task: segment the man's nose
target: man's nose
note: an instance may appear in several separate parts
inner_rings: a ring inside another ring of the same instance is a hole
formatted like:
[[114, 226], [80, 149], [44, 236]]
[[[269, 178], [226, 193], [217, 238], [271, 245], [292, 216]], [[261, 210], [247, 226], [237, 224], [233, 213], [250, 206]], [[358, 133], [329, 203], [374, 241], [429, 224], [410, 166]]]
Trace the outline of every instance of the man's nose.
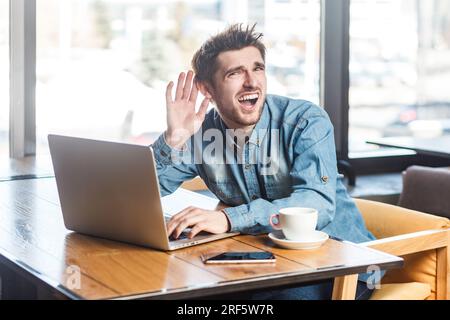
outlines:
[[248, 87], [253, 88], [257, 86], [257, 83], [255, 75], [250, 71], [251, 72], [246, 72], [245, 80], [244, 85], [246, 87]]

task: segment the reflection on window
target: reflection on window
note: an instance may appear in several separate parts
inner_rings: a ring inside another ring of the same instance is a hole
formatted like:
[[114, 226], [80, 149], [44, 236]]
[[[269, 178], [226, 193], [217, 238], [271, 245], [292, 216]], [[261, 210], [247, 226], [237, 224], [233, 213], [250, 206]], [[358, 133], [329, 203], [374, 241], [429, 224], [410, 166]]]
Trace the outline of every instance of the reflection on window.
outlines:
[[414, 1], [410, 0], [351, 0], [350, 47], [350, 77], [351, 81], [350, 98], [350, 117], [349, 150], [354, 153], [377, 148], [363, 142], [373, 138], [392, 136], [422, 136], [433, 137], [450, 133], [450, 91], [447, 86], [450, 81], [450, 0], [440, 0]]
[[9, 156], [9, 133], [8, 135], [9, 127], [9, 1], [0, 1], [0, 158], [4, 158]]
[[144, 1], [55, 0], [39, 0], [37, 4], [37, 87], [36, 91], [37, 119], [37, 152], [47, 153], [47, 133], [56, 133], [126, 141], [148, 144], [166, 128], [165, 111], [165, 88], [168, 81], [176, 79], [179, 72], [190, 68], [190, 61], [193, 54], [203, 41], [233, 22], [257, 23], [257, 30], [263, 32], [268, 51], [267, 57], [268, 91], [272, 93], [304, 98], [318, 103], [319, 89], [320, 0], [287, 1], [265, 0]]

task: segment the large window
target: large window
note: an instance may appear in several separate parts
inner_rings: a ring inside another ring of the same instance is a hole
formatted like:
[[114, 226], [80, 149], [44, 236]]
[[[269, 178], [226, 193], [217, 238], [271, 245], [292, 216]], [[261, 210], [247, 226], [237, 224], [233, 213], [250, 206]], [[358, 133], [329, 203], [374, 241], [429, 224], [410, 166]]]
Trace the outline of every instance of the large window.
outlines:
[[9, 153], [9, 1], [0, 1], [0, 158], [8, 157]]
[[350, 12], [350, 84], [349, 101], [350, 105], [349, 124], [349, 154], [357, 157], [360, 152], [369, 152], [378, 148], [364, 143], [367, 139], [390, 136], [423, 136], [432, 137], [450, 133], [450, 92], [449, 88], [450, 78], [450, 1], [446, 0], [352, 0]]
[[265, 33], [264, 41], [268, 48], [267, 60], [268, 84], [269, 93], [299, 97], [319, 103], [320, 0], [287, 1], [271, 0], [148, 1], [50, 0], [38, 0], [37, 5], [37, 78], [36, 97], [37, 153], [48, 153], [47, 133], [55, 133], [127, 141], [148, 144], [165, 129], [165, 86], [169, 80], [175, 80], [179, 72], [189, 69], [192, 55], [204, 40], [233, 22], [257, 23], [257, 30]]

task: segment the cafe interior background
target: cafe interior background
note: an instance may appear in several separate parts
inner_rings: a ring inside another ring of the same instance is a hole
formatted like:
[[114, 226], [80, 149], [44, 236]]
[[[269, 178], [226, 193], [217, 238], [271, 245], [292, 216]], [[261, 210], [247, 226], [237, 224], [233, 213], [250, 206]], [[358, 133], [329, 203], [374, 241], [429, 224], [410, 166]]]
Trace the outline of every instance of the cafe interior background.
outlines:
[[[27, 27], [25, 33], [35, 34], [35, 41], [27, 44], [22, 67], [16, 73], [14, 53], [19, 55], [12, 25], [21, 21], [10, 8], [12, 1], [0, 0], [0, 164], [0, 178], [8, 180], [8, 162], [26, 157], [49, 158], [47, 135], [52, 133], [127, 142], [145, 145], [152, 143], [165, 129], [165, 87], [168, 81], [176, 79], [178, 72], [189, 68], [192, 54], [204, 40], [231, 23], [256, 24], [268, 49], [266, 60], [269, 93], [309, 100], [325, 108], [334, 124], [339, 171], [345, 175], [348, 189], [352, 196], [397, 205], [402, 194], [405, 170], [414, 165], [441, 170], [438, 174], [440, 183], [436, 190], [439, 210], [422, 207], [419, 211], [450, 217], [450, 204], [446, 202], [450, 191], [450, 140], [445, 140], [450, 131], [450, 1], [444, 0], [162, 0], [37, 0], [29, 15], [36, 21], [22, 21]], [[399, 137], [415, 141], [447, 141], [448, 145], [439, 145], [441, 153], [400, 147], [388, 147], [375, 143], [386, 138], [394, 139]], [[25, 99], [28, 104], [23, 112], [16, 112], [15, 107], [23, 97], [15, 92], [12, 85], [19, 77], [35, 74], [35, 83], [25, 84]], [[434, 179], [417, 182], [429, 190]], [[43, 174], [50, 173], [51, 169], [43, 166]]]

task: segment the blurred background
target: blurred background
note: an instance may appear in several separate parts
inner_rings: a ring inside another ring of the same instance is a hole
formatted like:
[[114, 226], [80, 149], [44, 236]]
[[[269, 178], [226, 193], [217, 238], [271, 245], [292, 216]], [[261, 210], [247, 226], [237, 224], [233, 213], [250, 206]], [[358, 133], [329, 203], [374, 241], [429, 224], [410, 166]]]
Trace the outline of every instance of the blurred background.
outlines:
[[[37, 132], [37, 154], [48, 154], [47, 133], [56, 133], [149, 144], [165, 129], [165, 88], [168, 81], [176, 79], [179, 72], [189, 68], [192, 55], [204, 40], [234, 22], [257, 23], [257, 31], [264, 33], [264, 41], [268, 49], [267, 60], [268, 92], [308, 100], [320, 105], [320, 64], [321, 4], [320, 0], [122, 0], [37, 0], [36, 128]], [[349, 153], [352, 158], [380, 148], [364, 143], [367, 139], [392, 136], [439, 136], [450, 132], [450, 0], [350, 0], [350, 24]], [[0, 0], [0, 157], [8, 157], [9, 105], [9, 1]]]

